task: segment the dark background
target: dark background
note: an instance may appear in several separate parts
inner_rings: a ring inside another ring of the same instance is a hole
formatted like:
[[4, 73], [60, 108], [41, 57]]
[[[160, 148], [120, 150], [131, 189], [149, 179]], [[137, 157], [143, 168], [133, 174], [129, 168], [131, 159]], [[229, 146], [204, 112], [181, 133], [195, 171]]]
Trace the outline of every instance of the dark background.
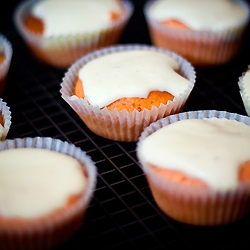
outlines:
[[[66, 70], [61, 70], [43, 65], [34, 59], [16, 30], [13, 23], [13, 11], [19, 1], [8, 1], [8, 5], [1, 6], [0, 23], [0, 31], [11, 43], [13, 47], [13, 56], [8, 76], [6, 90], [3, 99], [11, 109], [12, 115], [12, 124], [7, 139], [39, 136], [56, 138], [73, 143], [88, 153], [96, 164], [98, 171], [98, 184], [81, 229], [69, 240], [57, 250], [70, 249], [198, 249], [249, 249], [250, 239], [249, 231], [250, 223], [250, 216], [239, 221], [225, 226], [211, 227], [198, 227], [186, 225], [174, 221], [160, 211], [154, 202], [144, 175], [138, 164], [135, 151], [136, 143], [116, 142], [102, 138], [90, 132], [76, 114], [62, 98], [59, 92], [60, 84]], [[230, 63], [220, 66], [204, 68], [196, 68], [197, 78], [195, 86], [185, 107], [185, 111], [211, 109], [222, 110], [246, 115], [237, 84], [239, 76], [245, 71], [250, 61], [250, 52], [249, 47], [250, 31], [248, 27], [240, 52]], [[151, 44], [145, 20], [142, 11], [145, 1], [141, 0], [134, 0], [134, 13], [125, 30], [120, 42], [122, 44], [132, 43]]]

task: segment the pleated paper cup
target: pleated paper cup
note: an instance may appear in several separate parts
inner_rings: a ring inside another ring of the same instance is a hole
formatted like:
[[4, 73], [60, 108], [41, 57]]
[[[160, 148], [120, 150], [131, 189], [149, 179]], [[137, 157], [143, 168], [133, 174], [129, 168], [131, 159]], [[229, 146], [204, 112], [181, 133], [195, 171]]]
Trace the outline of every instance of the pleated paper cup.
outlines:
[[138, 141], [136, 150], [140, 165], [146, 176], [150, 189], [157, 204], [162, 211], [169, 216], [174, 219], [181, 222], [194, 225], [210, 226], [226, 224], [239, 220], [250, 213], [250, 183], [239, 183], [237, 188], [225, 190], [223, 191], [210, 188], [197, 188], [192, 186], [182, 185], [178, 182], [165, 178], [149, 164], [143, 160], [140, 151], [143, 140], [153, 133], [162, 128], [176, 122], [188, 119], [221, 118], [225, 118], [231, 120], [235, 120], [246, 124], [250, 127], [250, 119], [249, 117], [223, 111], [209, 110], [203, 111], [193, 111], [172, 115], [161, 119], [153, 123], [143, 131]]
[[7, 103], [3, 101], [4, 100], [0, 98], [0, 141], [3, 140], [5, 140], [10, 128], [11, 124], [11, 114], [10, 109], [7, 105]]
[[6, 81], [10, 65], [12, 57], [13, 51], [11, 43], [8, 41], [6, 37], [0, 34], [0, 54], [2, 54], [4, 58], [3, 62], [0, 65], [0, 96], [2, 96], [5, 90], [6, 85]]
[[205, 66], [220, 65], [228, 62], [233, 59], [240, 49], [245, 31], [249, 21], [250, 13], [248, 4], [241, 0], [236, 1], [246, 9], [246, 12], [235, 26], [229, 29], [216, 32], [207, 30], [208, 31], [182, 30], [173, 28], [153, 20], [150, 14], [150, 7], [156, 0], [150, 0], [145, 4], [144, 13], [148, 26], [152, 42], [155, 46], [174, 51], [184, 57], [196, 66]]
[[121, 1], [124, 11], [123, 16], [114, 21], [108, 28], [91, 33], [87, 33], [65, 36], [56, 36], [46, 37], [34, 34], [25, 27], [24, 22], [30, 12], [31, 6], [38, 1], [30, 0], [24, 0], [16, 9], [14, 15], [15, 26], [26, 43], [34, 56], [40, 61], [51, 66], [59, 68], [67, 68], [77, 60], [84, 55], [97, 49], [115, 44], [119, 41], [121, 35], [125, 27], [133, 12], [133, 5], [127, 0], [123, 0]]
[[239, 77], [238, 84], [240, 90], [240, 94], [245, 108], [246, 113], [250, 116], [250, 73], [249, 68], [250, 70], [250, 64], [245, 72], [243, 72], [242, 76]]
[[[0, 249], [5, 250], [17, 250], [21, 249], [30, 250], [47, 250], [55, 247], [67, 240], [79, 229], [82, 224], [85, 214], [93, 194], [97, 179], [97, 172], [94, 163], [86, 153], [72, 144], [60, 140], [47, 137], [37, 137], [33, 138], [19, 138], [12, 140], [6, 140], [0, 143], [0, 151], [5, 150], [23, 148], [31, 148], [44, 149], [61, 153], [62, 154], [68, 155], [79, 161], [82, 166], [83, 170], [86, 174], [88, 182], [87, 186], [83, 193], [75, 204], [62, 210], [60, 213], [53, 213], [41, 217], [29, 219], [19, 219], [15, 218], [12, 220], [1, 217], [0, 230]], [[18, 220], [17, 224], [14, 220]]]
[[[83, 121], [89, 129], [98, 135], [112, 140], [123, 141], [137, 141], [143, 129], [149, 125], [150, 123], [168, 115], [180, 112], [183, 108], [194, 86], [196, 75], [193, 66], [186, 60], [180, 56], [172, 52], [156, 48], [152, 46], [144, 45], [120, 45], [118, 46], [114, 46], [96, 51], [87, 55], [79, 60], [70, 67], [66, 73], [61, 86], [62, 86], [60, 91], [64, 100], [70, 105]], [[189, 80], [189, 84], [186, 90], [172, 101], [170, 101], [166, 104], [161, 104], [159, 108], [153, 107], [151, 110], [145, 109], [140, 112], [136, 110], [130, 112], [125, 109], [121, 111], [114, 109], [110, 111], [107, 107], [102, 108], [90, 105], [86, 99], [78, 98], [74, 93], [74, 88], [78, 77], [78, 73], [81, 68], [89, 62], [105, 55], [122, 51], [131, 51], [134, 50], [147, 50], [156, 51], [168, 55], [177, 61], [180, 66], [180, 74]]]

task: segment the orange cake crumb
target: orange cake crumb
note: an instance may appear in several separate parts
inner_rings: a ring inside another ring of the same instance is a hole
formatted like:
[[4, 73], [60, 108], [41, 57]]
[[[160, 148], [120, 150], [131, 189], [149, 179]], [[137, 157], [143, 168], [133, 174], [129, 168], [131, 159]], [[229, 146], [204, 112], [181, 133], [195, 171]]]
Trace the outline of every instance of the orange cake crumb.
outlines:
[[0, 64], [2, 64], [5, 58], [3, 54], [1, 52], [0, 54]]
[[4, 120], [2, 114], [0, 114], [0, 123], [3, 127], [4, 125]]
[[173, 19], [169, 20], [165, 20], [164, 22], [162, 22], [163, 24], [172, 28], [184, 30], [191, 30], [190, 28], [183, 23], [177, 20]]
[[196, 178], [191, 177], [186, 175], [187, 174], [182, 173], [179, 171], [175, 170], [165, 169], [155, 166], [152, 165], [151, 168], [161, 176], [164, 178], [173, 182], [176, 183], [186, 186], [191, 186], [197, 188], [208, 188], [208, 185], [202, 181]]
[[241, 165], [243, 166], [240, 167], [239, 176], [239, 181], [243, 183], [244, 183], [250, 180], [250, 160], [245, 163]]
[[[184, 186], [198, 188], [208, 188], [208, 185], [204, 182], [203, 181], [196, 178], [191, 177], [187, 175], [186, 174], [176, 170], [165, 169], [152, 165], [150, 167], [161, 176], [172, 182], [180, 184]], [[238, 179], [240, 183], [244, 183], [250, 181], [250, 160], [240, 166], [239, 170]]]
[[31, 15], [30, 15], [26, 18], [25, 23], [26, 28], [32, 32], [33, 32], [40, 35], [43, 34], [44, 30], [44, 25], [41, 19], [39, 19]]
[[[174, 99], [173, 95], [167, 92], [155, 91], [151, 91], [148, 96], [147, 98], [137, 98], [139, 97], [127, 98], [125, 97], [115, 101], [107, 106], [108, 110], [112, 110], [116, 108], [119, 111], [125, 109], [130, 112], [131, 112], [136, 109], [139, 112], [146, 108], [146, 109], [150, 110], [154, 106], [159, 107], [161, 103], [162, 104], [167, 104], [167, 102]], [[75, 86], [75, 95], [80, 98], [84, 98], [84, 92], [81, 80], [79, 79], [78, 79]]]

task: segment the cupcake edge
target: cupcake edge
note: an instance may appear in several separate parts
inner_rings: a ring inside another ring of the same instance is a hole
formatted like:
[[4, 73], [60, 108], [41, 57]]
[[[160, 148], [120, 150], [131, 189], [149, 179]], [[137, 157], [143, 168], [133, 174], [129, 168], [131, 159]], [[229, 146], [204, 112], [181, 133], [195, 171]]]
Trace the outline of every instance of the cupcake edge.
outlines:
[[5, 58], [2, 64], [0, 64], [0, 96], [4, 93], [6, 82], [6, 80], [8, 73], [11, 61], [13, 52], [13, 49], [11, 44], [7, 39], [6, 37], [0, 34], [0, 45], [2, 45], [3, 49], [4, 56]]
[[[121, 141], [137, 141], [143, 129], [152, 122], [157, 120], [170, 114], [179, 112], [183, 107], [187, 100], [194, 86], [196, 75], [195, 70], [189, 62], [175, 53], [148, 45], [134, 44], [129, 45], [123, 45], [113, 46], [98, 50], [83, 57], [71, 66], [66, 73], [62, 83], [60, 91], [64, 100], [70, 105], [81, 118], [90, 130], [99, 135], [109, 139]], [[154, 107], [150, 110], [145, 109], [140, 112], [136, 110], [129, 112], [126, 110], [118, 111], [115, 109], [110, 111], [106, 108], [100, 109], [99, 107], [90, 105], [87, 101], [74, 95], [74, 86], [77, 79], [79, 69], [92, 60], [93, 60], [104, 55], [121, 51], [130, 51], [133, 50], [149, 50], [164, 53], [170, 56], [178, 62], [180, 66], [180, 74], [187, 78], [190, 83], [184, 93], [177, 97], [175, 97], [173, 101], [169, 101], [166, 105], [162, 104], [159, 108]]]
[[245, 110], [248, 116], [250, 116], [250, 97], [248, 93], [247, 95], [243, 81], [244, 77], [247, 72], [250, 72], [249, 69], [250, 71], [250, 65], [249, 65], [247, 70], [242, 74], [243, 75], [239, 77], [238, 82], [239, 89], [240, 91], [239, 90], [244, 106]]
[[123, 17], [114, 22], [111, 26], [104, 30], [98, 31], [91, 33], [87, 33], [65, 36], [52, 36], [47, 38], [33, 33], [27, 30], [23, 23], [25, 18], [28, 14], [31, 6], [34, 2], [34, 0], [23, 0], [17, 7], [14, 13], [14, 21], [15, 25], [34, 56], [40, 61], [55, 67], [62, 68], [68, 67], [81, 57], [97, 49], [117, 43], [127, 23], [132, 15], [134, 8], [132, 4], [129, 0], [121, 0], [125, 13]]
[[[245, 0], [237, 0], [237, 2], [246, 8], [246, 14], [235, 26], [224, 31], [216, 32], [210, 31], [180, 30], [169, 28], [165, 25], [151, 19], [149, 12], [150, 6], [158, 0], [148, 0], [144, 7], [144, 14], [149, 30], [152, 42], [157, 46], [167, 49], [172, 50], [186, 58], [195, 65], [200, 66], [218, 65], [223, 64], [229, 61], [237, 54], [246, 28], [250, 18], [250, 6]], [[190, 49], [189, 45], [190, 43], [193, 49]], [[210, 54], [207, 53], [208, 50]]]
[[1, 136], [0, 134], [0, 141], [5, 139], [9, 131], [11, 124], [11, 113], [10, 109], [7, 105], [7, 103], [3, 101], [4, 100], [0, 98], [0, 114], [2, 115], [4, 122], [3, 128], [3, 132]]
[[62, 214], [57, 214], [56, 218], [50, 217], [50, 215], [43, 217], [44, 224], [38, 218], [38, 223], [33, 223], [32, 225], [28, 223], [20, 229], [18, 225], [14, 227], [1, 229], [0, 242], [1, 249], [50, 249], [64, 242], [80, 228], [80, 227], [88, 206], [92, 197], [97, 180], [97, 171], [93, 161], [91, 159], [84, 151], [70, 143], [48, 137], [36, 137], [32, 138], [29, 137], [25, 138], [18, 138], [11, 140], [6, 140], [0, 143], [0, 151], [16, 148], [31, 148], [46, 149], [68, 155], [78, 160], [87, 172], [88, 184], [84, 194], [80, 199], [75, 206], [67, 210]]
[[216, 117], [219, 118], [224, 118], [245, 123], [246, 125], [250, 126], [250, 118], [246, 116], [241, 115], [224, 111], [210, 110], [199, 110], [180, 113], [163, 118], [151, 124], [142, 133], [136, 146], [137, 157], [139, 160], [139, 165], [142, 169], [149, 184], [150, 189], [156, 202], [156, 203], [163, 212], [172, 218], [178, 221], [193, 225], [203, 225], [210, 226], [226, 224], [233, 222], [240, 219], [249, 213], [250, 209], [247, 205], [250, 199], [249, 183], [240, 184], [235, 190], [229, 190], [223, 192], [211, 189], [199, 190], [192, 188], [182, 187], [174, 183], [168, 182], [152, 170], [147, 163], [142, 161], [139, 152], [141, 143], [145, 138], [159, 129], [166, 126], [179, 121], [189, 119], [200, 119]]

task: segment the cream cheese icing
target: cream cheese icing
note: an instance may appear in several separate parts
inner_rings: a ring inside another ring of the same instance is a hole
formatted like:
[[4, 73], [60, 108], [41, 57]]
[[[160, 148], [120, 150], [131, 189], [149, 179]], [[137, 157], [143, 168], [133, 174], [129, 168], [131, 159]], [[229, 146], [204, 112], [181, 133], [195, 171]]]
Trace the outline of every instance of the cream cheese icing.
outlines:
[[176, 72], [180, 67], [176, 61], [166, 54], [154, 51], [146, 50], [134, 50], [132, 51], [118, 52], [103, 56], [91, 61], [82, 67], [79, 72], [79, 78], [83, 84], [84, 94], [86, 99], [91, 105], [96, 106], [103, 107], [123, 97], [133, 97], [146, 98], [150, 91], [156, 90], [161, 91], [167, 91], [176, 97], [183, 93], [187, 88], [189, 84], [189, 81]]
[[202, 120], [196, 119], [189, 119], [176, 122], [162, 128], [153, 133], [143, 140], [137, 152], [142, 163], [153, 165], [163, 168], [177, 170], [204, 181], [206, 183], [218, 190], [228, 190], [238, 185], [238, 177], [239, 167], [246, 162], [250, 160], [250, 127], [243, 123], [226, 119], [211, 118]]
[[43, 149], [27, 148], [23, 149], [15, 149], [5, 150], [0, 152], [0, 212], [1, 216], [6, 217], [32, 218], [46, 215], [65, 206], [69, 197], [72, 195], [78, 195], [82, 193], [86, 186], [86, 178], [83, 173], [80, 163], [75, 159], [64, 154]]
[[243, 18], [247, 12], [243, 5], [236, 1], [228, 0], [184, 0], [157, 0], [151, 5], [149, 16], [154, 20], [161, 22], [173, 19], [178, 20], [182, 22], [192, 29], [200, 31], [207, 30], [218, 31], [227, 29], [235, 27]]
[[34, 5], [31, 11], [33, 15], [43, 20], [45, 27], [44, 33], [43, 35], [47, 37], [57, 35], [73, 35], [81, 33], [96, 32], [108, 28], [112, 22], [110, 15], [111, 12], [121, 13], [122, 9], [116, 0], [49, 0], [44, 0], [34, 4]]

